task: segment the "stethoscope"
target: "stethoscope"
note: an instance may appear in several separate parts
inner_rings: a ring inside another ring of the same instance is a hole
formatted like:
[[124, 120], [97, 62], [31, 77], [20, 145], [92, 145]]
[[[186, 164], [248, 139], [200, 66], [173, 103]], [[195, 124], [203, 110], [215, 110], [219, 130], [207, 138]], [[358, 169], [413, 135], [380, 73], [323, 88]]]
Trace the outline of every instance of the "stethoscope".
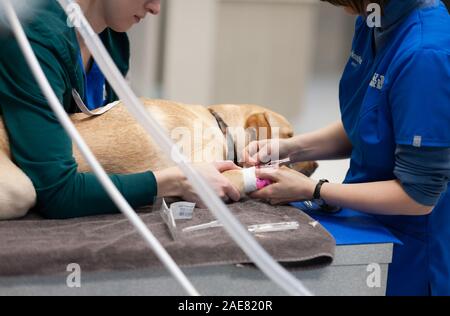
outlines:
[[[78, 91], [76, 89], [72, 89], [72, 96], [79, 110], [83, 113], [89, 116], [99, 116], [107, 112], [116, 106], [121, 102], [119, 101], [118, 101], [108, 104], [104, 106], [93, 109], [92, 110], [86, 105]], [[80, 52], [78, 56], [78, 61], [80, 66], [83, 67], [83, 62], [82, 57]], [[87, 79], [85, 72], [84, 74], [84, 70], [83, 68], [84, 78], [85, 82]], [[106, 94], [106, 92], [103, 93]]]
[[93, 110], [90, 110], [86, 105], [80, 95], [76, 89], [72, 89], [72, 95], [75, 102], [77, 106], [80, 110], [83, 113], [89, 116], [99, 116], [109, 111], [122, 102], [118, 101], [117, 101], [98, 108]]

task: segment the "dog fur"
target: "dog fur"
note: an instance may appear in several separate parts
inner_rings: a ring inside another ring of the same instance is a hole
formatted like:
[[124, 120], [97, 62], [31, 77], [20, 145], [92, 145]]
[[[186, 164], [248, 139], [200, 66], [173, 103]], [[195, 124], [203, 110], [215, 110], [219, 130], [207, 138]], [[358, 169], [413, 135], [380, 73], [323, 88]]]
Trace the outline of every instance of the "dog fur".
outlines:
[[[217, 123], [216, 118], [211, 114], [210, 109], [214, 110], [232, 130], [236, 129], [231, 133], [234, 140], [246, 139], [235, 151], [240, 154], [248, 142], [255, 138], [269, 138], [273, 136], [275, 128], [279, 128], [279, 135], [274, 135], [283, 138], [293, 137], [293, 128], [284, 117], [263, 107], [255, 105], [216, 105], [208, 108], [200, 105], [188, 105], [170, 101], [143, 99], [144, 106], [152, 115], [166, 130], [170, 134], [181, 128], [193, 135], [192, 142], [201, 140], [199, 147], [192, 144], [189, 152], [183, 152], [193, 158], [197, 158], [196, 162], [204, 162], [221, 161], [226, 159], [228, 152], [225, 138]], [[150, 138], [139, 124], [131, 116], [123, 105], [119, 105], [101, 116], [91, 117], [81, 113], [72, 115], [71, 119], [107, 173], [122, 174], [138, 173], [150, 170], [157, 171], [173, 166], [172, 160], [164, 154]], [[0, 219], [10, 219], [22, 217], [34, 206], [36, 199], [36, 193], [30, 180], [11, 160], [8, 137], [3, 122], [0, 117]], [[79, 172], [91, 172], [90, 168], [75, 145], [73, 149]], [[317, 167], [315, 162], [295, 164], [293, 168], [308, 175], [312, 174]], [[199, 126], [212, 132], [215, 137], [208, 137], [197, 132]], [[268, 128], [268, 135], [259, 135], [259, 127]], [[237, 178], [235, 172], [230, 172], [228, 178], [235, 182]], [[255, 128], [255, 135], [251, 136], [247, 133], [251, 128]], [[242, 187], [240, 183], [234, 183], [238, 187]]]

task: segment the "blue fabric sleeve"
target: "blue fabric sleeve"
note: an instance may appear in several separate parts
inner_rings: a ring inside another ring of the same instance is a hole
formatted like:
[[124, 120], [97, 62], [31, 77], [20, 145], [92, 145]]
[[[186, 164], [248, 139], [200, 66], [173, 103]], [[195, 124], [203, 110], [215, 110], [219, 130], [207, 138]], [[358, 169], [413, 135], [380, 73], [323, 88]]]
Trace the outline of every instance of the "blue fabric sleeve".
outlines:
[[396, 144], [433, 147], [450, 147], [450, 51], [423, 48], [413, 53], [409, 53], [398, 66], [398, 73], [394, 75], [389, 97], [392, 114]]
[[439, 147], [435, 148], [429, 147], [423, 147], [419, 148], [412, 146], [398, 145], [396, 151], [396, 164], [394, 173], [401, 183], [407, 194], [417, 202], [423, 205], [430, 206], [435, 206], [439, 200], [442, 193], [446, 192], [450, 176], [450, 148], [445, 148]]

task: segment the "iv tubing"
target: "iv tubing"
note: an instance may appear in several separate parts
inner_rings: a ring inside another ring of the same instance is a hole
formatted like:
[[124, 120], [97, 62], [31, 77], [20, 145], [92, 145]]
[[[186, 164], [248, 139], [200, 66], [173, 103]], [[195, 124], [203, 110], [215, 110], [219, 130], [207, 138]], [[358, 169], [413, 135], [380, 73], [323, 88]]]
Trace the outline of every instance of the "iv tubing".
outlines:
[[187, 292], [190, 296], [199, 296], [199, 294], [167, 252], [120, 193], [110, 179], [78, 132], [65, 111], [51, 87], [35, 55], [17, 16], [13, 6], [9, 0], [0, 0], [5, 10], [5, 14], [10, 24], [27, 62], [43, 93], [49, 102], [50, 106], [66, 131], [71, 137], [77, 145], [86, 160], [93, 169], [95, 174], [116, 205], [129, 220], [168, 270]]

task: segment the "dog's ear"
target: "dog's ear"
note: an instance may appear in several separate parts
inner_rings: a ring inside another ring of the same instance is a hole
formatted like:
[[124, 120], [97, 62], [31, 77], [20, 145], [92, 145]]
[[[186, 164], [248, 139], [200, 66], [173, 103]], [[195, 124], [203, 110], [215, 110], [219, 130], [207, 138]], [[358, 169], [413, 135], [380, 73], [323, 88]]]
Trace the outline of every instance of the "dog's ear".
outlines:
[[250, 141], [257, 140], [272, 139], [271, 126], [265, 114], [266, 113], [257, 113], [249, 116], [244, 127], [246, 131], [250, 134]]
[[279, 114], [272, 111], [266, 111], [264, 114], [265, 117], [267, 122], [270, 127], [271, 133], [272, 138], [290, 138], [294, 136], [294, 130], [292, 126], [287, 119], [283, 116]]
[[254, 114], [248, 117], [245, 125], [245, 129], [248, 130], [251, 135], [251, 140], [257, 140], [277, 138], [289, 138], [293, 137], [294, 133], [293, 127], [286, 118], [279, 114], [269, 110], [262, 113]]

